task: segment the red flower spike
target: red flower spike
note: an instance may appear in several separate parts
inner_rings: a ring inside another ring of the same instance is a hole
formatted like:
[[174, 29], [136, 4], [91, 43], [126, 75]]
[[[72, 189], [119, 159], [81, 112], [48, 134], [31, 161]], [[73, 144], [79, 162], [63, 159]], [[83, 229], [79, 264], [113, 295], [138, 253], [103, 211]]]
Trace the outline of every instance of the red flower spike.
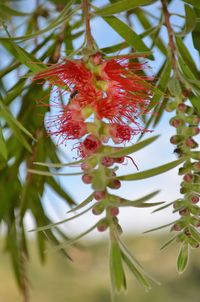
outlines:
[[93, 103], [101, 94], [96, 88], [93, 82], [93, 75], [91, 71], [87, 68], [82, 60], [68, 60], [66, 59], [61, 63], [53, 65], [44, 71], [39, 73], [35, 76], [34, 80], [43, 79], [49, 81], [51, 85], [57, 86], [61, 89], [73, 92], [77, 90], [77, 94], [73, 97], [81, 104], [85, 106], [85, 105]]
[[102, 118], [106, 118], [114, 122], [120, 122], [126, 121], [134, 123], [137, 117], [145, 112], [147, 108], [152, 94], [151, 89], [151, 85], [145, 80], [152, 80], [144, 76], [139, 75], [138, 71], [144, 69], [144, 64], [136, 63], [129, 62], [125, 55], [123, 59], [112, 59], [108, 60], [101, 65], [100, 77], [107, 82], [106, 96], [97, 106], [97, 111], [101, 119]]

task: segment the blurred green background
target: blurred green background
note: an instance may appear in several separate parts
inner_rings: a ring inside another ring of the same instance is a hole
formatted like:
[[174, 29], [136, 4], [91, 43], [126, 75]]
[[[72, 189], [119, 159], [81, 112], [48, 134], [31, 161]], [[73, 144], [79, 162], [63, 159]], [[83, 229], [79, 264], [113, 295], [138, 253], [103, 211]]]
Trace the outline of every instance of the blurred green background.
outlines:
[[[74, 261], [72, 263], [58, 252], [47, 251], [47, 261], [46, 265], [41, 265], [36, 252], [34, 242], [30, 243], [31, 248], [30, 252], [29, 275], [31, 287], [30, 292], [31, 302], [110, 302], [109, 275], [107, 261], [105, 261], [108, 250], [107, 244], [103, 242], [97, 243], [91, 241], [87, 242], [83, 241], [81, 249], [70, 247], [69, 252]], [[135, 236], [124, 238], [135, 256], [140, 260], [147, 271], [162, 283], [161, 287], [153, 284], [153, 288], [150, 292], [146, 293], [131, 275], [128, 276], [128, 291], [117, 296], [116, 302], [145, 302], [149, 301], [164, 302], [170, 302], [174, 301], [179, 302], [199, 302], [200, 265], [198, 251], [194, 250], [191, 255], [190, 264], [186, 271], [183, 275], [178, 275], [175, 264], [178, 251], [178, 244], [173, 244], [164, 251], [159, 250], [161, 245], [167, 237], [153, 236], [144, 235], [139, 237]], [[17, 302], [24, 301], [18, 291], [10, 265], [8, 253], [1, 251], [4, 243], [1, 239], [0, 256], [1, 261], [0, 278], [0, 302]]]

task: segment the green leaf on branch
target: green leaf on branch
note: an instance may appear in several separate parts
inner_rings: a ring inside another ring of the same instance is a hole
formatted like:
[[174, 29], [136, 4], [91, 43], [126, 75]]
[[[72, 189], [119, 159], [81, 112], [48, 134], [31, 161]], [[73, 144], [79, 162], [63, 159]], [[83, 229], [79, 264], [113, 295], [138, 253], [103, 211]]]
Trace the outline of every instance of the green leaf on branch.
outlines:
[[119, 291], [124, 288], [125, 290], [126, 288], [126, 280], [123, 268], [122, 261], [122, 257], [119, 245], [116, 240], [112, 240], [111, 242], [110, 251], [110, 268], [112, 287], [114, 291], [115, 289], [118, 291]]
[[160, 247], [160, 250], [163, 250], [173, 242], [174, 242], [175, 239], [176, 241], [177, 235], [175, 235], [175, 236], [171, 238]]
[[133, 31], [130, 27], [119, 19], [113, 16], [109, 16], [111, 17], [103, 17], [103, 18], [119, 35], [132, 47], [138, 51], [142, 52], [146, 52], [150, 51], [149, 49], [142, 40], [138, 34]]
[[50, 172], [40, 170], [28, 169], [27, 168], [27, 172], [30, 173], [39, 175], [48, 176], [73, 176], [80, 175], [84, 174], [82, 172], [72, 173], [66, 173]]
[[151, 169], [145, 171], [132, 174], [128, 175], [127, 175], [116, 177], [120, 180], [127, 180], [125, 181], [137, 180], [144, 179], [161, 174], [170, 170], [181, 164], [184, 160], [185, 162], [185, 158], [181, 158], [183, 159], [176, 160], [161, 166]]
[[184, 242], [181, 247], [178, 257], [177, 262], [177, 269], [179, 273], [183, 273], [185, 270], [188, 262], [189, 254], [189, 248], [188, 243], [186, 243]]
[[[107, 155], [110, 157], [116, 158], [117, 157], [122, 157], [133, 153], [137, 151], [142, 149], [150, 144], [159, 138], [159, 135], [158, 135], [151, 137], [133, 145], [129, 147], [123, 148], [111, 148], [113, 149], [117, 151], [109, 152]], [[120, 149], [118, 150], [115, 149]]]
[[124, 207], [129, 206], [135, 207], [142, 208], [150, 207], [158, 205], [163, 204], [163, 202], [149, 203], [144, 203], [147, 201], [157, 195], [160, 191], [158, 190], [146, 195], [141, 198], [134, 200], [129, 200], [122, 198], [120, 200], [120, 206]]
[[15, 16], [24, 17], [30, 15], [30, 13], [21, 12], [14, 9], [2, 3], [0, 3], [0, 16], [3, 17], [4, 20], [5, 16], [9, 16], [10, 17]]
[[134, 260], [126, 254], [122, 252], [122, 256], [124, 261], [127, 265], [130, 270], [133, 274], [138, 282], [145, 288], [145, 290], [149, 291], [151, 288], [151, 286], [145, 275], [137, 266]]
[[180, 32], [175, 35], [179, 36], [183, 36], [183, 37], [189, 33], [192, 32], [196, 25], [197, 20], [196, 15], [194, 10], [191, 6], [187, 5], [185, 5], [185, 24], [184, 29]]
[[193, 59], [189, 51], [180, 37], [176, 37], [176, 44], [178, 48], [178, 50], [183, 60], [190, 68], [192, 72], [195, 76], [197, 79], [199, 75], [199, 73], [197, 69], [196, 64]]
[[159, 230], [172, 225], [178, 221], [174, 221], [172, 222], [167, 224], [157, 227], [150, 229], [144, 232], [145, 234], [148, 233]]
[[115, 14], [117, 14], [121, 12], [130, 10], [135, 8], [139, 6], [151, 4], [155, 0], [136, 0], [132, 1], [128, 0], [122, 0], [112, 4], [108, 5], [102, 8], [98, 9], [95, 10], [95, 14], [102, 16], [109, 16]]
[[18, 61], [26, 66], [33, 72], [39, 72], [44, 69], [44, 64], [33, 56], [33, 55], [29, 53], [14, 42], [10, 41], [2, 41], [3, 46], [12, 54], [14, 58], [18, 59]]

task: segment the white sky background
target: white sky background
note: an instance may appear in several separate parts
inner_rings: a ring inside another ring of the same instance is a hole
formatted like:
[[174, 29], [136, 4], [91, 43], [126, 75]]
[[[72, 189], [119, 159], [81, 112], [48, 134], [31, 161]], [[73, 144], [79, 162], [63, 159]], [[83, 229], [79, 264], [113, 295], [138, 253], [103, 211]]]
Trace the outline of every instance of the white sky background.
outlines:
[[[178, 167], [167, 173], [141, 181], [136, 181], [122, 182], [122, 187], [118, 190], [113, 190], [113, 193], [133, 200], [159, 189], [162, 191], [149, 202], [154, 202], [165, 201], [170, 202], [180, 197], [179, 190], [179, 185], [182, 178], [177, 176]], [[168, 124], [169, 114], [165, 113], [164, 117], [161, 122], [152, 134], [146, 134], [143, 138], [147, 138], [153, 135], [161, 134], [160, 138], [149, 146], [137, 152], [132, 156], [141, 171], [158, 166], [176, 159], [176, 155], [173, 153], [174, 147], [169, 142], [170, 136], [175, 134], [175, 130]], [[152, 214], [151, 213], [154, 208], [146, 209], [138, 209], [134, 208], [120, 209], [119, 219], [125, 233], [141, 232], [145, 230], [165, 224], [175, 220], [177, 216], [175, 214], [171, 214], [172, 208], [170, 207], [160, 212]], [[92, 23], [92, 32], [99, 46], [104, 47], [121, 42], [121, 38], [100, 18], [96, 18]], [[72, 177], [60, 177], [59, 181], [62, 186], [65, 187], [77, 203], [83, 201], [91, 192], [90, 186], [82, 183], [80, 176]], [[48, 189], [43, 202], [45, 208], [49, 215], [56, 221], [67, 218], [66, 213], [69, 209], [64, 202], [55, 194]], [[84, 216], [62, 226], [69, 235], [82, 232], [93, 225], [101, 217], [90, 214]], [[184, 3], [180, 0], [175, 0], [170, 8], [171, 11], [184, 15]], [[157, 49], [154, 54], [156, 58], [156, 62], [150, 61], [149, 65], [154, 73], [163, 59], [162, 55]], [[129, 161], [127, 165], [122, 166], [120, 170], [120, 175], [129, 174], [137, 172], [133, 164]], [[192, 46], [191, 37], [187, 37], [187, 45], [190, 50], [193, 49], [192, 54], [196, 62], [199, 62], [198, 54]], [[23, 1], [24, 5], [24, 11], [30, 10], [35, 4], [35, 0]], [[133, 18], [134, 29], [138, 33], [143, 31], [136, 18]], [[97, 239], [104, 235], [94, 231], [88, 237]], [[147, 7], [149, 12], [156, 14], [156, 8], [159, 9], [159, 5], [151, 5], [151, 8]], [[71, 148], [71, 143], [69, 146], [61, 148], [70, 158]], [[102, 6], [109, 2], [106, 0], [98, 0], [94, 3], [98, 6]], [[64, 170], [65, 173], [75, 172], [80, 170], [71, 167]], [[27, 221], [28, 227], [32, 228], [32, 221], [28, 214]], [[173, 18], [173, 22], [180, 25], [182, 22], [180, 18]], [[167, 35], [164, 27], [162, 33], [163, 40], [167, 41]], [[143, 39], [148, 46], [149, 44], [149, 39]], [[80, 40], [78, 40], [75, 46], [79, 46]]]

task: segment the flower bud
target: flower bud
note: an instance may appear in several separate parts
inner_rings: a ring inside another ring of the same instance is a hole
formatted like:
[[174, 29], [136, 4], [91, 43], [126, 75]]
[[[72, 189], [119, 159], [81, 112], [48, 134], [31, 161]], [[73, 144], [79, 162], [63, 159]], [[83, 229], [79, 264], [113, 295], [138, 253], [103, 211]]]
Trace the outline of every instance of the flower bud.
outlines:
[[84, 162], [81, 164], [81, 168], [83, 171], [88, 170], [91, 168], [88, 162]]
[[103, 213], [104, 209], [105, 209], [103, 204], [101, 203], [100, 203], [96, 205], [92, 208], [92, 213], [95, 215], [99, 215]]
[[88, 174], [84, 174], [82, 177], [82, 181], [86, 184], [91, 184], [92, 182], [92, 176]]
[[111, 167], [114, 163], [114, 159], [110, 157], [104, 157], [102, 160], [102, 164], [107, 167]]
[[199, 147], [198, 146], [198, 144], [193, 138], [189, 137], [185, 140], [185, 145], [192, 149], [195, 148]]
[[173, 225], [171, 229], [173, 231], [181, 231], [182, 227], [177, 223]]
[[200, 170], [200, 161], [198, 162], [196, 162], [192, 164], [192, 169], [193, 167], [194, 171], [199, 172]]
[[192, 182], [193, 178], [193, 174], [191, 173], [187, 173], [189, 174], [185, 174], [183, 178], [185, 182], [189, 182], [187, 183]]
[[177, 128], [181, 127], [184, 123], [183, 120], [182, 120], [179, 118], [173, 118], [170, 120], [170, 124], [174, 127]]
[[100, 232], [103, 232], [108, 228], [109, 224], [107, 219], [105, 218], [103, 219], [102, 219], [98, 222], [97, 226], [97, 230]]
[[119, 158], [114, 158], [114, 160], [115, 162], [120, 164], [124, 162], [124, 157], [117, 157]]
[[182, 216], [188, 216], [190, 213], [188, 209], [186, 208], [185, 208], [181, 210], [180, 209], [179, 214]]
[[113, 216], [117, 216], [119, 213], [119, 208], [117, 207], [113, 207], [109, 208], [110, 215]]
[[109, 182], [109, 187], [112, 189], [119, 189], [121, 187], [121, 183], [118, 179], [114, 179], [110, 184]]
[[195, 204], [199, 202], [200, 198], [198, 196], [194, 195], [193, 196], [192, 195], [190, 199], [193, 204]]
[[193, 108], [189, 106], [184, 104], [185, 103], [180, 103], [177, 108], [180, 112], [183, 112], [188, 114], [189, 115], [193, 114], [194, 113], [194, 109]]
[[183, 141], [184, 137], [183, 135], [175, 135], [170, 138], [170, 142], [173, 144], [178, 144]]
[[98, 201], [102, 200], [102, 198], [103, 200], [106, 195], [106, 191], [97, 191], [95, 192], [94, 193], [94, 198]]

